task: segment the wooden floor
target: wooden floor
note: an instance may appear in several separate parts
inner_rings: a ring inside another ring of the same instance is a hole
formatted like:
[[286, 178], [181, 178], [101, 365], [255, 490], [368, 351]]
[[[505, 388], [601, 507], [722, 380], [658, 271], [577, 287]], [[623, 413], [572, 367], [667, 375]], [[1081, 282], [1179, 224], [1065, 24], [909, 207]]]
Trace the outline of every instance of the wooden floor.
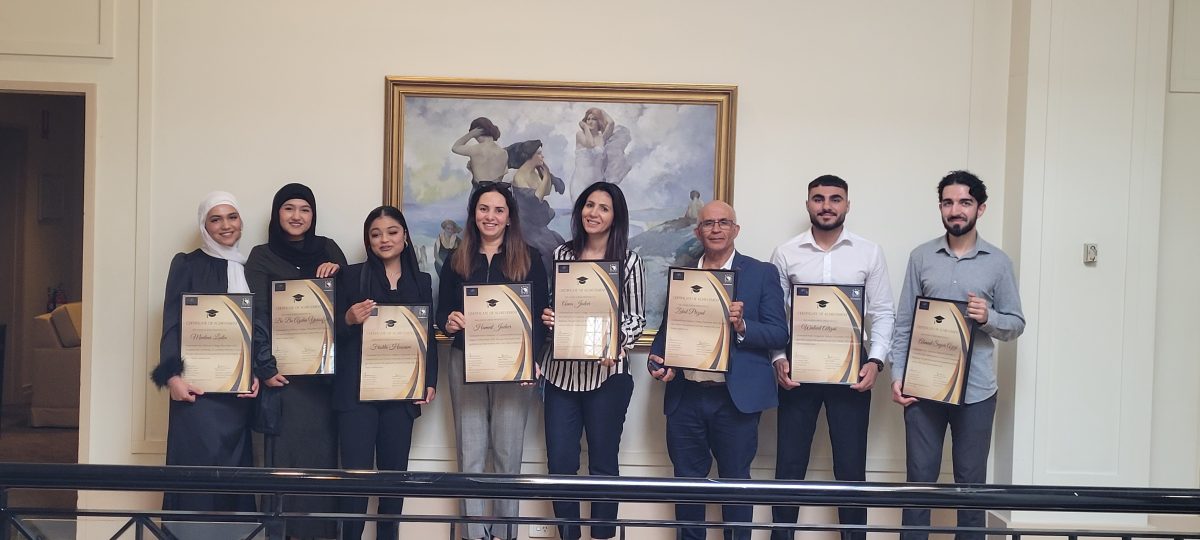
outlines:
[[[0, 462], [67, 463], [78, 463], [78, 429], [72, 428], [30, 427], [28, 408], [4, 406], [0, 413]], [[9, 504], [13, 506], [48, 508], [76, 508], [76, 491], [48, 490], [35, 491], [13, 490], [9, 495]]]

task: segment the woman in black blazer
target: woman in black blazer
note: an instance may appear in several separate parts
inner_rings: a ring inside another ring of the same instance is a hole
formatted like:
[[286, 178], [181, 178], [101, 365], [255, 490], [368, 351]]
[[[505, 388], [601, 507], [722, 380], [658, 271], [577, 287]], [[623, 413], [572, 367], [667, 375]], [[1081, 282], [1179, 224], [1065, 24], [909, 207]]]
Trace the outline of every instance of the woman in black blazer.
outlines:
[[[368, 469], [377, 464], [379, 470], [407, 471], [414, 420], [421, 415], [421, 405], [433, 402], [438, 370], [436, 342], [427, 349], [425, 377], [426, 397], [424, 401], [361, 401], [359, 392], [361, 366], [362, 326], [377, 304], [428, 304], [432, 313], [431, 275], [420, 271], [405, 219], [400, 210], [391, 206], [381, 206], [370, 212], [364, 223], [365, 262], [349, 266], [338, 276], [338, 345], [339, 363], [334, 380], [333, 406], [338, 415], [339, 444], [343, 469]], [[342, 499], [342, 512], [365, 514], [368, 505], [366, 497], [346, 497]], [[343, 521], [341, 538], [358, 540], [362, 535], [363, 521]], [[402, 514], [403, 498], [381, 498], [379, 514]], [[397, 522], [379, 521], [376, 538], [397, 539]], [[432, 316], [426, 334], [432, 338]]]

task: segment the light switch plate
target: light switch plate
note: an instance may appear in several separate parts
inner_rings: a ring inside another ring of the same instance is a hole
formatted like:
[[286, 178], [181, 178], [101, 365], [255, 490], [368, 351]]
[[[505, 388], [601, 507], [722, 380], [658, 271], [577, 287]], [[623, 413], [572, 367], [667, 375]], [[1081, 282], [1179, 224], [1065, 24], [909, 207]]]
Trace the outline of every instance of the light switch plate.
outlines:
[[1084, 251], [1083, 262], [1086, 264], [1092, 264], [1096, 263], [1098, 256], [1098, 246], [1094, 243], [1084, 243]]

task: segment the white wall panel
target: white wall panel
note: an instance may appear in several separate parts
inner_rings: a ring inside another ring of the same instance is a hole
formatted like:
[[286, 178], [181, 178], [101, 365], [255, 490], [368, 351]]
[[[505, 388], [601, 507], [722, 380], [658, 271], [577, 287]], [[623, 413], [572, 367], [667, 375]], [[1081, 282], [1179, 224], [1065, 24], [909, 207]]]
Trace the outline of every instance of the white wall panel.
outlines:
[[113, 0], [0, 0], [0, 54], [88, 57], [113, 58]]

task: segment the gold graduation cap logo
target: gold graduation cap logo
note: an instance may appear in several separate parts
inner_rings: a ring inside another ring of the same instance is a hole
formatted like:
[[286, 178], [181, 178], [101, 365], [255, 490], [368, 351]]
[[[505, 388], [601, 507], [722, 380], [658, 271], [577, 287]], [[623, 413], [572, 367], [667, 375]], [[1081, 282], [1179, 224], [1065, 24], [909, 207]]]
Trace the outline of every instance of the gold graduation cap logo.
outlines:
[[390, 319], [385, 321], [386, 326], [390, 328], [395, 326], [395, 325], [397, 321]]
[[691, 286], [692, 293], [697, 293], [701, 291], [703, 287], [699, 285], [695, 285]]
[[943, 322], [946, 318], [940, 315], [938, 315], [934, 317], [935, 322], [939, 324]]
[[485, 302], [490, 306], [488, 307], [495, 307], [498, 303], [498, 301], [494, 299], [490, 299]]
[[586, 283], [589, 279], [585, 276], [581, 276], [577, 278], [578, 283], [582, 285]]
[[299, 302], [303, 299], [304, 295], [298, 293], [292, 296], [295, 302]]
[[816, 303], [819, 307], [820, 308], [825, 308], [830, 303], [826, 300], [820, 300]]
[[209, 318], [215, 317], [218, 313], [218, 311], [214, 309], [210, 309], [205, 312]]

